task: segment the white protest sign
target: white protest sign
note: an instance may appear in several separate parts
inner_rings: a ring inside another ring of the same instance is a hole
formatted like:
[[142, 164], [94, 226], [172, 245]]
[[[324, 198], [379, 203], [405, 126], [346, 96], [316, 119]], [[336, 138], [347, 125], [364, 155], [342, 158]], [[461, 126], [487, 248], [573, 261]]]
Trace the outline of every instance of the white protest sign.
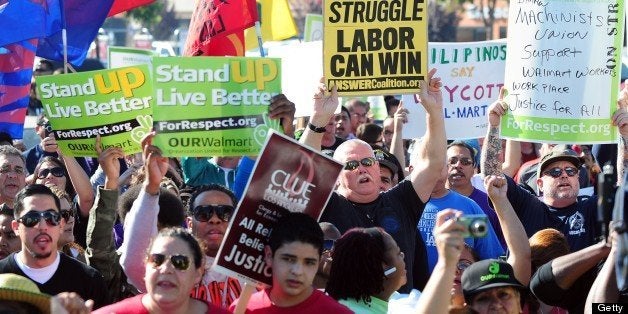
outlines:
[[[484, 137], [486, 133], [488, 106], [498, 98], [500, 89], [504, 81], [504, 69], [506, 57], [506, 40], [495, 40], [493, 41], [450, 43], [429, 43], [429, 67], [438, 69], [436, 75], [442, 79], [443, 107], [447, 137], [449, 139], [467, 139]], [[415, 95], [403, 95], [402, 99], [405, 108], [409, 109], [408, 123], [404, 124], [403, 138], [415, 138], [422, 137], [426, 131], [425, 111]]]
[[282, 74], [282, 91], [290, 101], [294, 102], [296, 107], [295, 117], [307, 116], [311, 116], [313, 102], [312, 98], [318, 85], [323, 72], [322, 59], [322, 41], [315, 41], [313, 42], [294, 42], [288, 45], [276, 46], [268, 48], [268, 57], [281, 58]]
[[610, 143], [615, 141], [617, 136], [616, 128], [611, 127], [610, 120], [616, 107], [621, 71], [621, 50], [623, 38], [624, 12], [624, 1], [586, 1], [537, 0], [512, 2], [510, 8], [508, 31], [508, 54], [506, 63], [505, 86], [508, 90], [507, 103], [510, 111], [501, 119], [501, 137], [539, 142], [562, 143]]

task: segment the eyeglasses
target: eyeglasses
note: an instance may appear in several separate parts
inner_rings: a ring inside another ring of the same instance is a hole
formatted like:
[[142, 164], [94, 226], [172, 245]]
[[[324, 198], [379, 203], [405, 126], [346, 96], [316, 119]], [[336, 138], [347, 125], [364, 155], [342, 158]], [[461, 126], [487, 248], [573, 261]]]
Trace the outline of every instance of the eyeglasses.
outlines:
[[37, 211], [30, 211], [21, 217], [16, 220], [21, 223], [26, 227], [31, 228], [35, 226], [39, 223], [42, 218], [44, 219], [48, 226], [58, 226], [60, 222], [61, 216], [55, 209], [50, 209], [41, 212]]
[[43, 179], [47, 177], [51, 172], [54, 177], [61, 177], [65, 176], [65, 171], [60, 167], [52, 167], [54, 168], [49, 168], [40, 170], [37, 176], [38, 179]]
[[345, 168], [343, 169], [352, 171], [358, 168], [360, 164], [366, 167], [370, 167], [374, 165], [376, 163], [376, 159], [373, 157], [367, 157], [357, 161], [359, 160], [350, 160], [345, 163]]
[[215, 213], [220, 220], [227, 222], [229, 221], [234, 211], [234, 207], [229, 205], [201, 205], [194, 208], [192, 212], [194, 219], [201, 222], [206, 222], [210, 220], [214, 213]]
[[564, 171], [569, 177], [573, 177], [574, 176], [578, 173], [578, 169], [574, 167], [567, 167], [563, 169], [558, 167], [556, 167], [551, 169], [543, 172], [544, 175], [549, 175], [554, 178], [557, 178], [561, 176], [563, 172]]
[[18, 166], [13, 167], [13, 168], [9, 165], [5, 165], [1, 167], [0, 168], [0, 174], [10, 174], [8, 173], [13, 172], [17, 175], [22, 175], [24, 174], [24, 170], [22, 167]]
[[363, 114], [357, 113], [352, 113], [350, 114], [359, 118], [365, 118], [367, 117], [367, 113], [361, 113]]
[[183, 271], [188, 269], [190, 265], [190, 260], [188, 256], [182, 255], [167, 255], [157, 253], [153, 253], [148, 255], [148, 263], [152, 264], [152, 268], [157, 268], [161, 266], [165, 261], [168, 256], [173, 266], [177, 269]]
[[473, 263], [467, 260], [460, 260], [457, 264], [457, 269], [462, 272], [467, 269]]
[[452, 157], [448, 159], [448, 164], [451, 165], [455, 165], [460, 161], [461, 164], [465, 166], [468, 166], [473, 164], [473, 160], [471, 158], [467, 157], [457, 158], [459, 157]]
[[66, 221], [66, 224], [70, 219], [71, 217], [75, 217], [76, 213], [74, 208], [73, 210], [72, 208], [70, 209], [61, 209], [60, 212], [61, 217]]
[[326, 239], [325, 238], [323, 245], [323, 251], [331, 251], [333, 249], [336, 240]]

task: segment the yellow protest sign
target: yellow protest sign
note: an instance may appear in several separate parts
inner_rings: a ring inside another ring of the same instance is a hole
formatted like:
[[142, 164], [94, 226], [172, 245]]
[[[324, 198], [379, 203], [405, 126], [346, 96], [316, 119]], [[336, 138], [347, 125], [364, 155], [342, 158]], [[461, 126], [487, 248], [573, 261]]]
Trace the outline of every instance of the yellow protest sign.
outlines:
[[324, 73], [329, 87], [336, 85], [340, 95], [373, 95], [415, 93], [427, 72], [427, 2], [422, 0], [333, 0], [326, 3], [324, 10]]

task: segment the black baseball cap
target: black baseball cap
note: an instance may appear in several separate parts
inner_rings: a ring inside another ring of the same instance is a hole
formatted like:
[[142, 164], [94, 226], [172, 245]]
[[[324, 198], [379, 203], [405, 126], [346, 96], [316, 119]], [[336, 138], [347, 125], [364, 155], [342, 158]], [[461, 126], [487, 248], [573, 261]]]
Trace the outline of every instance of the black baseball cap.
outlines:
[[556, 145], [551, 151], [543, 156], [539, 164], [537, 175], [537, 177], [541, 177], [543, 172], [548, 165], [554, 162], [559, 161], [567, 161], [573, 164], [575, 168], [579, 169], [582, 164], [582, 160], [577, 153], [573, 150], [566, 147], [566, 145]]
[[515, 278], [512, 266], [506, 262], [495, 259], [488, 259], [479, 261], [469, 266], [464, 272], [461, 279], [463, 292], [466, 303], [469, 304], [474, 296], [481, 292], [495, 288], [511, 286], [519, 290], [525, 289], [525, 287]]
[[380, 166], [383, 166], [389, 169], [393, 175], [393, 176], [398, 172], [399, 168], [393, 158], [396, 159], [396, 157], [388, 152], [382, 149], [375, 149], [374, 152], [375, 157], [378, 162], [379, 162]]

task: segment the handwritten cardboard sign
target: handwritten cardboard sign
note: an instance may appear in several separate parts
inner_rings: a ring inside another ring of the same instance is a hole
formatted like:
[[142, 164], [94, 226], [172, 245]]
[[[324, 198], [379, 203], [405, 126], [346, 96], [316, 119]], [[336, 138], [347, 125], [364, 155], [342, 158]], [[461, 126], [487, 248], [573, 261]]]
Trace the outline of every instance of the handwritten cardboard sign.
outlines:
[[[437, 68], [437, 76], [442, 78], [443, 107], [447, 137], [452, 140], [478, 138], [486, 136], [488, 107], [493, 102], [498, 99], [500, 89], [503, 85], [506, 54], [506, 40], [494, 40], [492, 41], [452, 43], [429, 43], [429, 60], [430, 68]], [[423, 136], [426, 130], [425, 111], [419, 102], [417, 95], [402, 95], [404, 106], [409, 110], [408, 123], [404, 124], [403, 138], [418, 138]]]
[[506, 99], [509, 109], [501, 122], [501, 137], [541, 142], [560, 143], [613, 143], [617, 137], [616, 128], [611, 127], [610, 119], [616, 108], [621, 65], [621, 52], [624, 23], [624, 1], [587, 1], [579, 2], [555, 0], [513, 1], [509, 9], [508, 50], [506, 62], [505, 85], [509, 93]]

